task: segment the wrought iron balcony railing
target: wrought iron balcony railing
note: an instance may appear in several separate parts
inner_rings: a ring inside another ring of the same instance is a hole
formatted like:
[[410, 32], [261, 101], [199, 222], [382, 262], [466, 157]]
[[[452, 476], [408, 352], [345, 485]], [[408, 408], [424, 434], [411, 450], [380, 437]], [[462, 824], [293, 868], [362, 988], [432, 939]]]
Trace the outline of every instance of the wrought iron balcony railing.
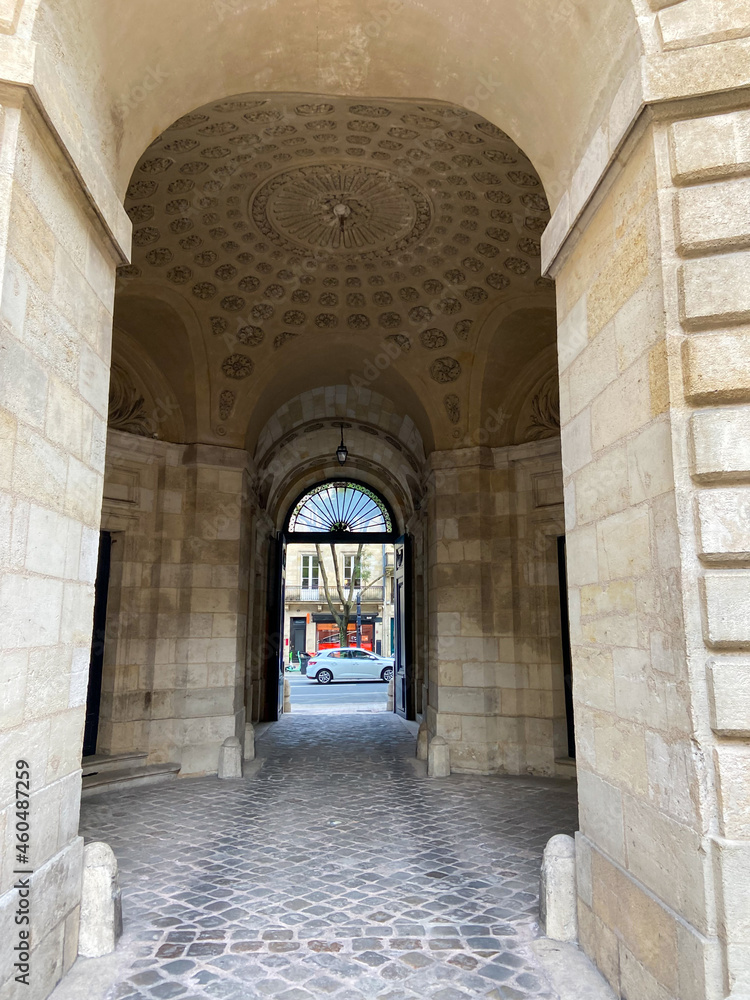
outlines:
[[[308, 602], [318, 604], [326, 604], [325, 590], [322, 586], [316, 588], [286, 585], [284, 591], [284, 602]], [[360, 603], [383, 603], [384, 597], [384, 587], [380, 585], [362, 588], [360, 592]], [[337, 603], [338, 594], [335, 588], [330, 592], [333, 599]], [[353, 599], [356, 599], [357, 589], [353, 590]], [[348, 586], [343, 591], [348, 596]]]

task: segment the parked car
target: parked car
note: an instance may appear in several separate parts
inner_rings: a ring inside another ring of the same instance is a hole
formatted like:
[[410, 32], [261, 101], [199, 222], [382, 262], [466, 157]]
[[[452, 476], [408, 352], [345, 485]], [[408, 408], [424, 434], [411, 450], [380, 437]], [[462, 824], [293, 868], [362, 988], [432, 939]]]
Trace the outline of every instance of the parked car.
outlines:
[[321, 684], [328, 684], [335, 680], [375, 680], [390, 681], [394, 672], [394, 659], [380, 656], [358, 647], [340, 647], [318, 651], [308, 662], [306, 675], [309, 680], [315, 680]]

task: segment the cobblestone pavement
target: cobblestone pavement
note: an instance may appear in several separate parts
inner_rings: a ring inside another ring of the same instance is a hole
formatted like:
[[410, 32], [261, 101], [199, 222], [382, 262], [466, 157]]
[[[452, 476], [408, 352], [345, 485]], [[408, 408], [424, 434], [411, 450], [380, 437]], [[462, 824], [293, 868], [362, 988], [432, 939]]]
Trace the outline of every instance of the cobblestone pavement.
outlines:
[[290, 716], [270, 728], [257, 747], [265, 764], [254, 777], [221, 782], [211, 777], [100, 795], [82, 804], [82, 834], [109, 842], [119, 858], [125, 922], [124, 946], [138, 957], [110, 995], [121, 1000], [219, 998], [223, 1000], [414, 1000], [458, 1000], [469, 998], [558, 1000], [527, 945], [537, 934], [537, 884], [541, 849], [550, 835], [576, 829], [573, 783], [538, 779], [454, 775], [441, 781], [423, 778], [414, 759], [414, 738], [394, 715], [354, 716]]

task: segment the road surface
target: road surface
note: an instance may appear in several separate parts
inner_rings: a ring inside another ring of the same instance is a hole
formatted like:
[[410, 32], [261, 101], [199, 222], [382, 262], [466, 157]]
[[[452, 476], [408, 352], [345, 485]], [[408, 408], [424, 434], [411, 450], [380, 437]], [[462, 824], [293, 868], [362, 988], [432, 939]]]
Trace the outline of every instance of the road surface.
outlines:
[[292, 713], [337, 714], [348, 712], [362, 712], [385, 711], [387, 707], [387, 684], [381, 681], [334, 682], [325, 686], [294, 673], [287, 673], [290, 682]]

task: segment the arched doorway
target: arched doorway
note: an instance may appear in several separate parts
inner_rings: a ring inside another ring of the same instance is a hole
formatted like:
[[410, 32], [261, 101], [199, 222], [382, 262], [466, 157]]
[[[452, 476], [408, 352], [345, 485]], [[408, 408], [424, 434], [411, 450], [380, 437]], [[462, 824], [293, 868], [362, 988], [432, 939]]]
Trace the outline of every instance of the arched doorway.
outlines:
[[413, 606], [409, 534], [400, 532], [390, 503], [380, 492], [354, 478], [332, 477], [303, 490], [290, 506], [282, 529], [271, 542], [269, 589], [266, 698], [267, 717], [278, 719], [284, 710], [284, 667], [300, 662], [300, 647], [326, 682], [330, 679], [359, 680], [378, 675], [384, 680], [394, 679], [394, 710], [404, 718], [414, 718], [412, 626]]

